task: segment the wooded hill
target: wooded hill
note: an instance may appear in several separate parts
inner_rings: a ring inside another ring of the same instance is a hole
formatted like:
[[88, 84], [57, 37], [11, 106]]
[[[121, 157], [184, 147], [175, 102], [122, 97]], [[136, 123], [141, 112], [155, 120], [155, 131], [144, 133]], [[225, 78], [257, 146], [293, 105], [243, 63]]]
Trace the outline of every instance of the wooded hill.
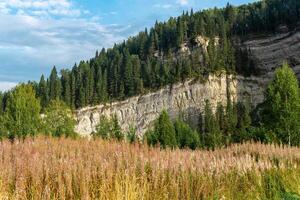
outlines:
[[[250, 34], [263, 33], [275, 33], [278, 27], [284, 25], [291, 31], [299, 25], [300, 15], [300, 0], [265, 0], [254, 3], [237, 7], [228, 4], [225, 8], [220, 9], [216, 8], [197, 12], [185, 12], [177, 18], [171, 18], [165, 22], [156, 22], [154, 27], [141, 32], [136, 36], [129, 39], [106, 50], [97, 51], [95, 57], [87, 61], [82, 61], [78, 64], [75, 64], [71, 70], [65, 69], [58, 73], [54, 66], [49, 78], [42, 76], [39, 83], [31, 82], [35, 89], [37, 94], [41, 101], [42, 108], [46, 107], [51, 100], [58, 99], [62, 100], [73, 109], [114, 100], [122, 99], [160, 88], [160, 87], [180, 81], [190, 77], [200, 77], [221, 70], [225, 70], [229, 73], [238, 73], [246, 75], [256, 74], [255, 65], [247, 56], [247, 52], [243, 52], [234, 46], [233, 39], [237, 37], [244, 38]], [[200, 36], [209, 40], [206, 51], [201, 51], [197, 46], [196, 39]], [[2, 102], [2, 110], [5, 110], [7, 94], [0, 95]], [[187, 46], [191, 52], [178, 54], [182, 46]]]

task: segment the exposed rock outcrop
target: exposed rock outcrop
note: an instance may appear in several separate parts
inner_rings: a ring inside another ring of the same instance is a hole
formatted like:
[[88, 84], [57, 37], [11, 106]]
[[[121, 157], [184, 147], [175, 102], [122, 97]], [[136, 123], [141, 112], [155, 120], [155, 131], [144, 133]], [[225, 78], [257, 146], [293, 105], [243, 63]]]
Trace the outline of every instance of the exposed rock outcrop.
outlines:
[[[141, 136], [157, 117], [163, 109], [167, 110], [172, 118], [177, 117], [179, 113], [183, 113], [190, 123], [196, 126], [199, 121], [199, 114], [203, 111], [206, 99], [208, 99], [214, 109], [218, 103], [226, 104], [227, 98], [227, 89], [229, 89], [230, 96], [235, 101], [242, 101], [249, 100], [254, 106], [263, 101], [263, 93], [268, 83], [273, 76], [275, 68], [281, 65], [284, 61], [288, 61], [300, 79], [300, 31], [297, 30], [292, 32], [279, 34], [272, 36], [251, 39], [239, 43], [240, 47], [249, 50], [250, 57], [256, 61], [257, 67], [262, 74], [258, 77], [251, 76], [247, 78], [240, 76], [232, 76], [226, 77], [226, 75], [216, 76], [217, 75], [209, 76], [205, 82], [192, 80], [166, 87], [158, 91], [144, 95], [130, 98], [124, 101], [92, 107], [88, 107], [77, 111], [76, 115], [78, 123], [75, 130], [82, 135], [88, 136], [94, 131], [96, 126], [99, 122], [101, 115], [109, 116], [116, 114], [123, 130], [128, 130], [129, 126], [133, 125], [137, 127], [137, 131]], [[198, 37], [197, 41], [204, 52], [208, 44], [208, 39], [203, 37]], [[188, 51], [187, 47], [185, 45], [183, 50]]]
[[243, 101], [248, 99], [255, 105], [263, 101], [263, 85], [266, 83], [262, 79], [255, 77], [246, 78], [239, 76], [236, 77], [232, 76], [226, 77], [226, 75], [217, 76], [213, 76], [209, 76], [207, 80], [204, 82], [192, 80], [166, 87], [158, 91], [141, 96], [130, 98], [124, 101], [111, 103], [106, 105], [101, 105], [94, 107], [90, 107], [82, 109], [77, 112], [77, 118], [78, 124], [76, 127], [76, 131], [83, 135], [88, 135], [95, 130], [96, 125], [99, 123], [100, 117], [102, 115], [110, 116], [116, 114], [123, 130], [128, 130], [130, 125], [136, 125], [138, 134], [143, 134], [156, 118], [157, 118], [163, 109], [167, 110], [172, 118], [176, 118], [180, 112], [190, 121], [192, 125], [196, 126], [199, 121], [199, 114], [203, 111], [206, 99], [210, 100], [213, 110], [219, 102], [225, 105], [227, 101], [227, 87], [229, 90], [233, 101]]
[[248, 49], [250, 57], [255, 60], [256, 66], [260, 71], [263, 76], [268, 79], [272, 78], [276, 67], [280, 66], [286, 60], [294, 70], [299, 80], [300, 78], [300, 29], [290, 32], [278, 34], [271, 36], [267, 36], [259, 38], [250, 39], [240, 44], [244, 49]]

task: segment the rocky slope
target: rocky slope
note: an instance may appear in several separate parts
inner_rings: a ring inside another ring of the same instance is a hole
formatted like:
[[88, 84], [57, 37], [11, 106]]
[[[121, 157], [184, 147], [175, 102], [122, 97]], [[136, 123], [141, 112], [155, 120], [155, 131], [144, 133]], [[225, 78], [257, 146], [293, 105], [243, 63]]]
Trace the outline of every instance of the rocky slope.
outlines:
[[250, 39], [240, 44], [243, 49], [248, 49], [250, 57], [254, 60], [257, 66], [263, 77], [270, 79], [272, 78], [274, 72], [276, 67], [280, 66], [286, 60], [294, 70], [299, 80], [300, 78], [300, 28], [294, 31], [278, 34], [271, 36], [260, 37], [256, 38]]
[[219, 102], [226, 105], [227, 97], [227, 87], [230, 89], [231, 98], [235, 101], [244, 101], [248, 99], [255, 105], [263, 101], [263, 86], [265, 83], [263, 79], [254, 77], [246, 78], [239, 76], [236, 77], [223, 75], [220, 76], [209, 76], [207, 80], [203, 83], [195, 80], [191, 80], [164, 88], [156, 92], [150, 93], [146, 95], [134, 97], [120, 102], [116, 102], [109, 104], [85, 108], [77, 111], [77, 118], [78, 124], [76, 127], [76, 131], [83, 135], [88, 135], [95, 130], [96, 125], [99, 123], [100, 117], [102, 115], [110, 116], [116, 114], [123, 130], [128, 130], [129, 126], [132, 125], [136, 126], [138, 134], [143, 134], [151, 124], [159, 115], [163, 109], [167, 110], [172, 118], [175, 118], [180, 113], [184, 114], [184, 115], [192, 125], [196, 126], [199, 122], [199, 115], [204, 108], [205, 102], [208, 99], [214, 109]]
[[255, 60], [257, 67], [262, 74], [258, 77], [248, 77], [219, 75], [208, 76], [208, 80], [203, 82], [195, 80], [190, 80], [183, 83], [179, 83], [172, 86], [166, 87], [156, 92], [131, 98], [124, 101], [93, 107], [87, 107], [76, 112], [77, 122], [76, 131], [82, 135], [87, 136], [93, 132], [100, 119], [101, 115], [109, 116], [116, 114], [123, 130], [127, 131], [130, 125], [137, 127], [137, 131], [141, 136], [157, 117], [163, 109], [167, 110], [173, 119], [181, 112], [194, 127], [199, 123], [200, 115], [204, 108], [205, 102], [208, 98], [214, 109], [219, 102], [226, 105], [227, 95], [227, 89], [228, 87], [232, 99], [235, 101], [244, 101], [248, 100], [255, 106], [263, 101], [263, 93], [267, 84], [271, 79], [274, 73], [275, 68], [281, 65], [284, 61], [288, 61], [295, 71], [299, 79], [300, 77], [300, 30], [295, 31], [279, 34], [267, 37], [251, 39], [239, 43], [240, 47], [248, 49], [250, 57]]

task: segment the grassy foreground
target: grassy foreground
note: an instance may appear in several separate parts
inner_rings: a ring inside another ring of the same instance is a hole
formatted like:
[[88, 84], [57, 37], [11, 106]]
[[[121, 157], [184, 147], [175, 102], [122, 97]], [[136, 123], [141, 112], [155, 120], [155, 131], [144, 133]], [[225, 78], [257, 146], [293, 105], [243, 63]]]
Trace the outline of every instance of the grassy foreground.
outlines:
[[138, 144], [133, 145], [99, 140], [79, 140], [44, 138], [36, 138], [35, 140], [29, 139], [24, 142], [12, 144], [8, 141], [0, 142], [0, 199], [125, 199], [210, 199], [299, 199], [300, 189], [300, 148], [279, 147], [271, 145], [253, 144], [236, 145], [225, 149], [215, 151], [161, 150]]

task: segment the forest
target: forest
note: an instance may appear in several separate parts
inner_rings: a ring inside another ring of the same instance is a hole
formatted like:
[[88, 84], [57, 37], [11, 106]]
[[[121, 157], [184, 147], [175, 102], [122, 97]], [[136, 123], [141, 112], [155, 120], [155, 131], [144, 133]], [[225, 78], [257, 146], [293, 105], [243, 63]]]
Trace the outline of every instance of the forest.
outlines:
[[[173, 17], [164, 22], [156, 22], [153, 27], [140, 32], [137, 36], [131, 37], [127, 40], [115, 45], [111, 48], [97, 51], [94, 58], [76, 64], [70, 69], [63, 69], [59, 73], [54, 65], [49, 78], [42, 75], [39, 82], [30, 82], [41, 101], [42, 111], [53, 100], [59, 99], [72, 109], [123, 99], [129, 97], [146, 93], [152, 90], [193, 77], [198, 78], [217, 71], [224, 70], [228, 73], [237, 73], [245, 75], [260, 74], [255, 67], [255, 62], [247, 57], [247, 52], [242, 51], [234, 45], [234, 38], [246, 38], [250, 35], [259, 34], [275, 33], [280, 26], [286, 26], [290, 31], [298, 27], [300, 18], [300, 2], [296, 0], [265, 0], [237, 7], [228, 4], [225, 8], [215, 8], [196, 12], [192, 10], [184, 13], [177, 18]], [[197, 47], [196, 40], [200, 35], [210, 41], [204, 51]], [[6, 101], [9, 94], [2, 94], [2, 112], [6, 107]], [[187, 46], [191, 53], [178, 53], [183, 46]]]
[[[217, 8], [194, 12], [185, 12], [177, 18], [171, 18], [165, 22], [158, 22], [149, 30], [142, 31], [138, 35], [118, 44], [107, 50], [103, 49], [88, 61], [82, 61], [71, 69], [64, 69], [58, 72], [55, 66], [48, 78], [42, 75], [39, 82], [30, 81], [22, 84], [11, 91], [0, 94], [0, 137], [17, 138], [24, 138], [28, 135], [35, 135], [43, 131], [46, 135], [76, 137], [73, 129], [75, 122], [72, 118], [72, 110], [87, 106], [119, 100], [151, 91], [189, 78], [204, 79], [207, 75], [221, 71], [230, 74], [242, 74], [246, 76], [259, 73], [250, 59], [234, 45], [234, 40], [237, 36], [242, 39], [254, 34], [269, 34], [276, 33], [278, 27], [284, 25], [290, 30], [296, 29], [299, 25], [300, 13], [300, 2], [296, 0], [266, 0], [236, 7], [229, 4], [224, 8]], [[229, 97], [226, 105], [219, 105], [215, 113], [211, 110], [209, 99], [206, 103], [203, 122], [196, 130], [192, 130], [179, 115], [177, 122], [171, 122], [166, 112], [163, 112], [155, 124], [154, 130], [149, 130], [145, 136], [149, 145], [159, 144], [170, 147], [178, 146], [182, 148], [188, 147], [194, 149], [199, 147], [212, 148], [250, 140], [298, 145], [299, 141], [297, 134], [299, 130], [299, 92], [297, 79], [289, 66], [286, 64], [275, 73], [280, 77], [275, 77], [266, 94], [265, 103], [254, 111], [251, 104], [234, 102]], [[99, 126], [95, 135], [105, 139], [110, 137], [122, 140], [126, 134], [129, 141], [135, 141], [134, 126], [129, 134], [121, 133], [117, 120], [112, 116], [112, 120], [106, 119]], [[208, 45], [204, 50], [198, 47], [196, 43], [198, 36], [207, 39]], [[183, 46], [188, 47], [190, 53], [180, 52]], [[161, 135], [167, 134], [167, 142]], [[287, 101], [282, 101], [285, 96]]]

